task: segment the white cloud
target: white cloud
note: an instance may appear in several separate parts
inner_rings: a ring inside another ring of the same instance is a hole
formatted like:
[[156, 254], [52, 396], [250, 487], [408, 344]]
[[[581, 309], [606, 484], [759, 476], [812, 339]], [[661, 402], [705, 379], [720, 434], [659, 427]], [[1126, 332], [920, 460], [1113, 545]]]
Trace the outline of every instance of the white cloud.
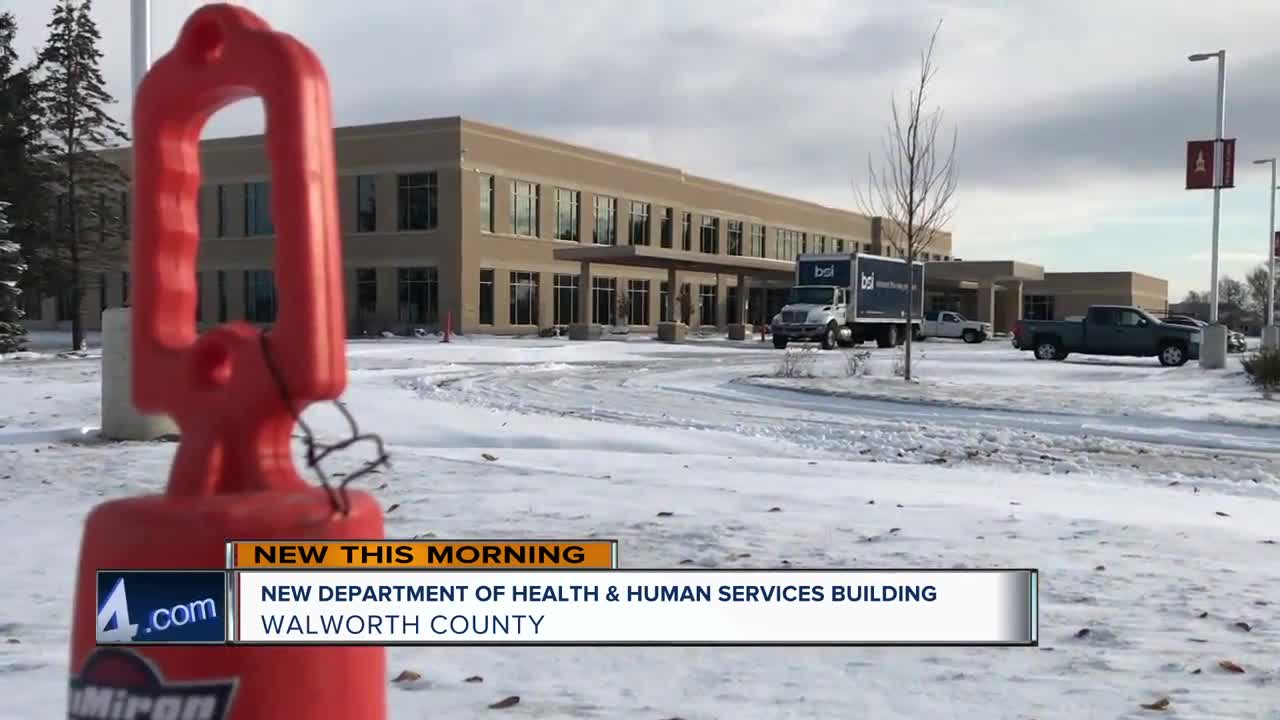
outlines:
[[[1163, 274], [1176, 286], [1197, 284], [1208, 224], [1203, 194], [1191, 198], [1180, 186], [1181, 142], [1212, 131], [1213, 67], [1186, 62], [1188, 52], [1228, 48], [1228, 133], [1240, 136], [1241, 161], [1280, 150], [1280, 95], [1273, 91], [1274, 29], [1279, 18], [1274, 0], [1234, 0], [1229, 10], [1198, 0], [1027, 0], [1023, 2], [904, 0], [894, 4], [852, 0], [656, 0], [639, 4], [616, 0], [379, 0], [358, 4], [333, 0], [245, 0], [241, 3], [314, 47], [326, 64], [334, 90], [336, 119], [343, 124], [462, 114], [685, 168], [693, 172], [850, 208], [850, 180], [860, 174], [887, 118], [889, 96], [909, 85], [915, 58], [939, 17], [944, 17], [936, 98], [960, 128], [962, 188], [955, 225], [957, 253], [967, 257], [1004, 256], [1059, 266], [1085, 262]], [[98, 0], [107, 81], [118, 98], [127, 96], [129, 73], [127, 3]], [[1237, 190], [1224, 194], [1223, 242], [1245, 240], [1266, 221], [1262, 199]], [[164, 53], [197, 0], [154, 1], [154, 50]], [[23, 49], [43, 43], [50, 0], [7, 0], [18, 15]], [[209, 128], [214, 135], [261, 131], [261, 111], [251, 102], [220, 115]], [[1126, 226], [1133, 242], [1099, 239], [1116, 226]], [[1238, 172], [1240, 187], [1252, 187], [1257, 178], [1246, 167]]]

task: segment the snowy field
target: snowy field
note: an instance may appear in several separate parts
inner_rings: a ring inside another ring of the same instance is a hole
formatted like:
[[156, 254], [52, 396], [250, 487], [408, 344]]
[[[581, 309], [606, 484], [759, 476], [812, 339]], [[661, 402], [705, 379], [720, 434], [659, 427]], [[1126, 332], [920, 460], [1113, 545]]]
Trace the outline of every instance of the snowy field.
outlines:
[[[1155, 361], [1071, 357], [1066, 363], [1036, 362], [999, 341], [976, 346], [932, 341], [921, 345], [920, 383], [906, 389], [890, 378], [894, 351], [872, 350], [870, 377], [843, 378], [844, 353], [823, 353], [812, 379], [773, 379], [783, 353], [761, 343], [703, 340], [673, 347], [644, 339], [579, 344], [557, 339], [460, 338], [447, 346], [432, 339], [351, 342], [347, 404], [363, 426], [389, 440], [394, 467], [365, 484], [387, 507], [387, 534], [402, 537], [598, 536], [620, 538], [624, 563], [639, 566], [746, 567], [1038, 567], [1042, 572], [1041, 647], [1029, 649], [730, 649], [410, 648], [389, 650], [389, 673], [421, 672], [422, 682], [389, 686], [393, 718], [869, 718], [1280, 718], [1280, 403], [1263, 401], [1248, 387], [1236, 361], [1223, 371], [1161, 368]], [[0, 498], [9, 537], [41, 553], [10, 550], [0, 560], [0, 718], [44, 718], [64, 715], [71, 594], [82, 517], [104, 499], [161, 490], [175, 447], [172, 443], [104, 443], [98, 440], [99, 352], [59, 358], [54, 336], [41, 336], [29, 356], [0, 360]], [[341, 426], [337, 413], [319, 407], [307, 418], [332, 433]], [[521, 702], [502, 711], [487, 705], [512, 694]], [[1163, 712], [1141, 708], [1162, 698], [1170, 700]]]

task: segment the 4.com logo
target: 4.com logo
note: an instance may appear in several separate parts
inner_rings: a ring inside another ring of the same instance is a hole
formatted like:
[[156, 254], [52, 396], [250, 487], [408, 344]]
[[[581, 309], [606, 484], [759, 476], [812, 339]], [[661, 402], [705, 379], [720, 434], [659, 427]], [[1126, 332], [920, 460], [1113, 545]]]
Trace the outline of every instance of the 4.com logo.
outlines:
[[[124, 577], [119, 577], [104, 597], [99, 598], [96, 625], [96, 639], [99, 644], [142, 642], [150, 640], [162, 641], [162, 637], [148, 638], [151, 634], [175, 636], [182, 630], [194, 624], [220, 622], [217, 602], [211, 597], [202, 597], [191, 601], [171, 602], [147, 592], [149, 602], [140, 602], [131, 607]], [[135, 622], [133, 618], [139, 618], [142, 622]]]

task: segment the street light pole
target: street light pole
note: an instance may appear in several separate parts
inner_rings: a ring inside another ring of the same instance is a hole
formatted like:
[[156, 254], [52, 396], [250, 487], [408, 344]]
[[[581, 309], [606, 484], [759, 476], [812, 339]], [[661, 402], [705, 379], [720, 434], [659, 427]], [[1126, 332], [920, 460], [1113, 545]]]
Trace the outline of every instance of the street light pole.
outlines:
[[1201, 349], [1201, 366], [1207, 369], [1215, 369], [1225, 366], [1226, 354], [1226, 329], [1219, 326], [1219, 289], [1218, 285], [1219, 265], [1219, 244], [1221, 185], [1225, 174], [1225, 156], [1223, 138], [1225, 130], [1225, 70], [1226, 50], [1210, 53], [1198, 53], [1187, 57], [1192, 63], [1213, 59], [1218, 61], [1218, 78], [1214, 165], [1213, 209], [1210, 302], [1210, 331], [1204, 334], [1204, 345]]
[[151, 4], [150, 0], [132, 0], [131, 7], [131, 50], [132, 72], [132, 92], [131, 97], [136, 97], [137, 88], [151, 63]]
[[[1218, 290], [1219, 242], [1221, 183], [1224, 169], [1221, 144], [1215, 147], [1214, 161], [1215, 165], [1214, 173], [1213, 216], [1211, 267], [1210, 306], [1210, 324], [1217, 324], [1219, 295]], [[1215, 140], [1222, 141], [1225, 130], [1225, 50], [1220, 50], [1214, 53], [1200, 53], [1189, 56], [1189, 61], [1196, 62], [1212, 59], [1217, 59], [1218, 80]]]

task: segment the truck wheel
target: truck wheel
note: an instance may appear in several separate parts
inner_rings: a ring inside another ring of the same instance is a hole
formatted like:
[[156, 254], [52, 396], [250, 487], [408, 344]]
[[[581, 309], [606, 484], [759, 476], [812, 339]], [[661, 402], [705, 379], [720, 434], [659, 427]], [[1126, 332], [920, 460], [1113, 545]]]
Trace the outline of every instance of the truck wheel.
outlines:
[[897, 327], [894, 325], [885, 325], [880, 328], [877, 334], [877, 347], [884, 349], [894, 347], [897, 343]]
[[828, 324], [821, 339], [820, 347], [824, 350], [832, 350], [836, 348], [837, 328], [835, 321]]
[[773, 346], [777, 349], [785, 349], [788, 344], [788, 337], [775, 334], [772, 338]]
[[1162, 365], [1169, 367], [1176, 367], [1184, 365], [1187, 361], [1187, 354], [1184, 347], [1178, 343], [1171, 342], [1163, 345], [1160, 350], [1159, 359]]
[[922, 342], [926, 339], [924, 335], [920, 326], [913, 326], [913, 341], [918, 342]]
[[967, 329], [963, 331], [962, 338], [965, 343], [972, 344], [979, 342], [980, 340], [978, 332], [972, 329]]
[[1061, 360], [1065, 358], [1066, 354], [1055, 340], [1038, 340], [1034, 352], [1036, 358], [1042, 360]]
[[906, 342], [907, 335], [910, 330], [909, 326], [904, 325], [899, 331], [895, 325], [896, 334], [895, 332], [894, 345], [897, 346], [901, 346]]

